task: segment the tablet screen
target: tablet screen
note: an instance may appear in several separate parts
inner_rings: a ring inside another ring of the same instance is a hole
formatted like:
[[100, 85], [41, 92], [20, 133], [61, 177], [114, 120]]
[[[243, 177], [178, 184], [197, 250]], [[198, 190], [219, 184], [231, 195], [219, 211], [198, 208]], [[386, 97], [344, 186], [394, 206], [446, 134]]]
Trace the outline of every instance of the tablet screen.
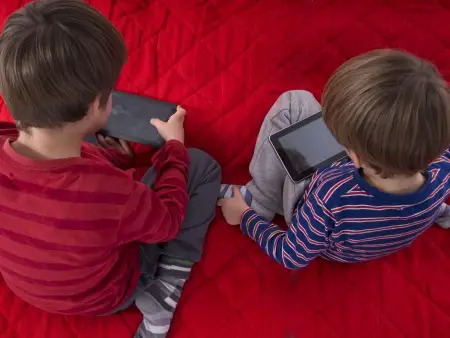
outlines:
[[305, 120], [295, 124], [277, 133], [274, 144], [286, 169], [294, 181], [298, 181], [313, 173], [316, 169], [340, 159], [346, 156], [344, 147], [337, 142], [326, 126], [322, 118], [320, 113]]
[[148, 145], [157, 148], [161, 146], [164, 142], [155, 127], [150, 124], [150, 119], [155, 117], [166, 122], [176, 110], [176, 105], [146, 97], [139, 96], [122, 92], [114, 91], [112, 94], [112, 108], [106, 124], [103, 128], [102, 133], [106, 135], [124, 139], [130, 141]]

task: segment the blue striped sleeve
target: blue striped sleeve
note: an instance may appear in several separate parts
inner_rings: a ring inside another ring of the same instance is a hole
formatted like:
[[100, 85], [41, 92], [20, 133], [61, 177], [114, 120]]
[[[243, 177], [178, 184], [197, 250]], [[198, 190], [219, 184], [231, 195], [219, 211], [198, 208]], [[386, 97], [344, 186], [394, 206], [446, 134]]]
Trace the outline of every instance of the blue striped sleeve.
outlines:
[[332, 215], [328, 213], [322, 203], [316, 199], [315, 194], [309, 194], [305, 202], [298, 205], [294, 216], [292, 222], [287, 231], [275, 224], [266, 221], [252, 209], [247, 210], [244, 214], [241, 221], [241, 229], [246, 235], [250, 237], [272, 258], [285, 267], [291, 269], [299, 269], [306, 266], [322, 252], [328, 248], [327, 228], [332, 222]]
[[448, 148], [442, 155], [443, 158], [448, 162], [450, 162], [450, 148]]

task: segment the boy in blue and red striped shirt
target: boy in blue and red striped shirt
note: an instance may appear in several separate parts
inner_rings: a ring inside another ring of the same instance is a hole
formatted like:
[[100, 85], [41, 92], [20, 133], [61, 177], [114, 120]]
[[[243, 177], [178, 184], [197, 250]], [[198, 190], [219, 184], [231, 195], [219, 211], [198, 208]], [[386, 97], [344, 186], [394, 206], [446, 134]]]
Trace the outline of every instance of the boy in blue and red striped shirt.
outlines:
[[[450, 153], [448, 149], [450, 138], [450, 96], [448, 86], [433, 65], [408, 53], [391, 50], [377, 50], [356, 57], [343, 64], [329, 80], [324, 92], [322, 108], [309, 92], [294, 91], [283, 94], [274, 105], [263, 123], [250, 167], [253, 180], [243, 188], [234, 187], [234, 197], [219, 200], [225, 219], [231, 224], [240, 224], [243, 232], [254, 240], [268, 255], [287, 268], [294, 269], [302, 268], [318, 257], [340, 262], [360, 262], [391, 254], [409, 245], [435, 222], [441, 214], [447, 215], [445, 202], [450, 193]], [[295, 185], [290, 181], [267, 140], [269, 135], [322, 110], [326, 125], [339, 142], [346, 147], [351, 162], [342, 161], [317, 171], [310, 181]], [[290, 225], [286, 231], [270, 221], [276, 213], [283, 214]], [[231, 186], [223, 186], [222, 193], [226, 198], [230, 195]]]

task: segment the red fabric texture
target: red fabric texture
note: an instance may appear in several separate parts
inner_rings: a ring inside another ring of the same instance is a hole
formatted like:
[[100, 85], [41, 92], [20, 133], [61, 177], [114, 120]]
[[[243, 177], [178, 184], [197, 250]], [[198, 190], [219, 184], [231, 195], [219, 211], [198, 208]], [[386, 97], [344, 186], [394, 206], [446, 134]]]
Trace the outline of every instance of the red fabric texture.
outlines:
[[187, 177], [189, 161], [186, 149], [179, 141], [169, 141], [153, 155], [153, 165], [159, 174], [151, 191], [146, 184], [134, 180], [132, 172], [119, 170], [111, 164], [124, 165], [134, 162], [116, 151], [97, 148], [87, 143], [82, 146], [81, 157], [41, 161], [22, 156], [11, 147], [11, 129], [0, 130], [0, 256], [5, 257], [0, 262], [0, 271], [6, 283], [17, 296], [38, 308], [54, 313], [69, 314], [100, 315], [111, 312], [128, 299], [136, 287], [140, 275], [139, 242], [148, 243], [164, 242], [174, 238], [179, 232], [188, 201], [187, 188]]
[[[264, 116], [279, 94], [290, 89], [307, 89], [319, 97], [327, 79], [337, 66], [350, 57], [374, 48], [391, 47], [406, 49], [435, 63], [446, 78], [450, 79], [450, 2], [446, 0], [394, 0], [300, 0], [296, 1], [256, 0], [205, 1], [197, 0], [91, 0], [90, 2], [111, 19], [124, 34], [130, 55], [117, 87], [122, 90], [155, 97], [182, 104], [188, 111], [186, 127], [188, 143], [214, 155], [223, 167], [225, 182], [244, 183], [248, 178], [248, 167], [259, 128]], [[303, 337], [447, 337], [450, 331], [450, 233], [435, 227], [428, 231], [409, 248], [384, 259], [353, 265], [346, 265], [318, 260], [301, 272], [289, 272], [273, 262], [236, 228], [227, 226], [219, 214], [208, 235], [203, 261], [194, 268], [192, 277], [186, 286], [172, 325], [170, 337]], [[136, 309], [112, 316], [98, 318], [49, 315], [28, 305], [16, 297], [0, 281], [0, 337], [131, 337], [141, 318]], [[0, 3], [0, 21], [24, 1], [11, 0]], [[9, 118], [4, 106], [0, 114], [2, 121]]]

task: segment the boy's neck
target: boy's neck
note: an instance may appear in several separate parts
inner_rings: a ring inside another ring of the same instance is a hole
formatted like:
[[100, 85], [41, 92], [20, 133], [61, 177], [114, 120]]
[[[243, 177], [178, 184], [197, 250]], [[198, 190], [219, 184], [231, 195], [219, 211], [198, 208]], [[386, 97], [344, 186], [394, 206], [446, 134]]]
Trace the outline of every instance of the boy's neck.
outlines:
[[387, 193], [399, 195], [402, 194], [406, 194], [415, 192], [421, 188], [424, 184], [426, 180], [424, 175], [420, 172], [413, 175], [406, 176], [402, 175], [396, 175], [392, 177], [387, 178], [383, 178], [378, 175], [372, 175], [364, 173], [364, 177], [367, 182], [381, 191]]
[[81, 151], [81, 146], [84, 136], [80, 134], [69, 132], [63, 128], [59, 129], [48, 129], [32, 128], [27, 132], [20, 131], [19, 136], [16, 141], [12, 144], [13, 149], [20, 154], [29, 158], [40, 159], [44, 160], [59, 159], [76, 157], [80, 157]]

